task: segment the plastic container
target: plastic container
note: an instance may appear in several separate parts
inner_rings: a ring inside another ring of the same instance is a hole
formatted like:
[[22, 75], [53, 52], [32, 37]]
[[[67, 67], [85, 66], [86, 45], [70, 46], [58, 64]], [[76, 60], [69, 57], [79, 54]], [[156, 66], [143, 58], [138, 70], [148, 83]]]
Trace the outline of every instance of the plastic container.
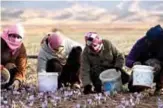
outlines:
[[110, 69], [103, 71], [100, 75], [99, 77], [103, 84], [104, 91], [107, 92], [111, 92], [109, 93], [116, 91], [121, 91], [122, 86], [121, 73], [119, 70], [118, 72], [114, 69]]
[[1, 69], [1, 86], [2, 86], [8, 83], [10, 79], [10, 72], [5, 68], [4, 67], [2, 71]]
[[41, 92], [52, 91], [56, 91], [58, 87], [58, 73], [54, 72], [47, 72], [49, 73], [45, 72], [41, 72], [43, 73], [38, 73], [38, 87], [40, 92], [43, 91]]
[[153, 74], [154, 70], [153, 72], [153, 67], [144, 65], [135, 65], [133, 68], [133, 86], [137, 86], [150, 87], [151, 88], [153, 84], [154, 75]]

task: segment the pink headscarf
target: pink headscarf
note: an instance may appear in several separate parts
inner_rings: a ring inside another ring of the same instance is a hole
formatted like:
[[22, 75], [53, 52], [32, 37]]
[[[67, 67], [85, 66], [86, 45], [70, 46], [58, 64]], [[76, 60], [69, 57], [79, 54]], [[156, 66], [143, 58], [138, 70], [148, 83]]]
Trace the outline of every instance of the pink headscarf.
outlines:
[[96, 32], [89, 32], [87, 33], [86, 33], [85, 37], [86, 45], [91, 48], [94, 52], [99, 52], [101, 50], [103, 43], [102, 45], [102, 40], [98, 35]]
[[9, 34], [17, 34], [21, 36], [23, 39], [24, 35], [24, 29], [20, 24], [16, 24], [16, 25], [11, 26], [3, 31], [3, 32], [1, 36], [7, 44], [9, 48], [10, 48], [12, 52], [15, 52], [16, 49], [20, 47], [22, 43], [22, 39], [12, 38], [14, 37], [8, 37]]
[[63, 37], [58, 35], [59, 34], [53, 33], [51, 33], [49, 37], [48, 35], [48, 40], [49, 44], [52, 49], [58, 49], [63, 43]]

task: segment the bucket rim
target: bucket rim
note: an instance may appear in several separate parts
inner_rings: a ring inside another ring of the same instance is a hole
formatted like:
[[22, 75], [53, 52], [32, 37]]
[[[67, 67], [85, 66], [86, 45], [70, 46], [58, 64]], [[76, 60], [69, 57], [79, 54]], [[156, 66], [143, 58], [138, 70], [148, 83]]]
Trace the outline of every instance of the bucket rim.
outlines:
[[53, 75], [58, 76], [59, 75], [58, 72], [38, 72], [38, 75], [46, 75], [44, 76], [49, 75]]
[[154, 68], [154, 67], [146, 65], [135, 65], [134, 64], [133, 69], [142, 69], [143, 68], [153, 70]]
[[153, 73], [154, 71], [153, 70], [149, 70], [139, 69], [133, 69], [134, 73], [137, 72], [143, 73], [141, 72], [148, 73]]
[[[117, 70], [113, 68], [113, 69], [108, 69], [103, 71], [102, 72], [99, 77], [102, 82], [106, 82], [115, 80], [119, 78], [120, 76], [121, 78], [121, 72], [119, 71], [115, 71]], [[108, 72], [108, 70], [112, 71], [110, 70], [112, 70], [118, 73], [118, 75], [113, 78], [107, 79], [109, 78], [104, 78], [106, 79], [102, 78], [102, 75]]]

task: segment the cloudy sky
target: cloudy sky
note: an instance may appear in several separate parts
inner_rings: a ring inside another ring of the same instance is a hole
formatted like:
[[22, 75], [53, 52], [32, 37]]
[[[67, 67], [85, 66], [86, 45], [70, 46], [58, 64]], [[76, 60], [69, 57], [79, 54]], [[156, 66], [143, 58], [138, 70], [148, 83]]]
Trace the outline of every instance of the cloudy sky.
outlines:
[[109, 0], [107, 1], [83, 1], [79, 0], [75, 1], [71, 0], [59, 1], [45, 1], [41, 0], [43, 1], [1, 1], [1, 14], [2, 22], [17, 21], [28, 23], [36, 24], [40, 23], [40, 19], [43, 23], [52, 23], [61, 21], [62, 22], [66, 21], [85, 22], [96, 22], [103, 23], [103, 22], [119, 24], [127, 24], [142, 23], [140, 24], [148, 23], [155, 24], [162, 23], [163, 21], [163, 1], [152, 1], [132, 0], [128, 1], [124, 0], [114, 1]]

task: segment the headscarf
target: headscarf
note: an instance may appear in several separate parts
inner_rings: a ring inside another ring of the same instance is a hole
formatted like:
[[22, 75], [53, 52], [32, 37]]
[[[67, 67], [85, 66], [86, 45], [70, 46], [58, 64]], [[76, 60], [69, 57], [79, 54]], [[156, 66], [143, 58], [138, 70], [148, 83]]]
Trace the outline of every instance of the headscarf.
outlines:
[[55, 56], [59, 59], [62, 65], [64, 65], [66, 63], [66, 59], [64, 55], [65, 50], [64, 45], [64, 41], [63, 37], [55, 33], [51, 33], [50, 35], [49, 33], [48, 40], [48, 47], [53, 51]]
[[160, 25], [157, 25], [153, 27], [148, 30], [146, 34], [146, 38], [150, 40], [163, 40], [163, 30]]
[[51, 33], [49, 37], [48, 35], [48, 42], [49, 46], [53, 49], [58, 49], [59, 47], [63, 45], [63, 37], [60, 36], [55, 33]]
[[[24, 29], [22, 25], [20, 24], [16, 24], [12, 26], [11, 26], [4, 30], [1, 36], [3, 40], [7, 43], [8, 47], [10, 48], [12, 52], [16, 52], [14, 51], [21, 46], [23, 37], [24, 37]], [[18, 39], [18, 38], [9, 37], [8, 35], [10, 34], [17, 34], [22, 37]]]
[[102, 43], [102, 39], [100, 38], [96, 32], [88, 32], [87, 34], [86, 32], [85, 38], [86, 44], [92, 51], [96, 52], [96, 53], [100, 51], [103, 45]]
[[46, 34], [41, 41], [41, 45], [45, 42], [48, 37], [53, 33], [51, 32], [50, 32]]

